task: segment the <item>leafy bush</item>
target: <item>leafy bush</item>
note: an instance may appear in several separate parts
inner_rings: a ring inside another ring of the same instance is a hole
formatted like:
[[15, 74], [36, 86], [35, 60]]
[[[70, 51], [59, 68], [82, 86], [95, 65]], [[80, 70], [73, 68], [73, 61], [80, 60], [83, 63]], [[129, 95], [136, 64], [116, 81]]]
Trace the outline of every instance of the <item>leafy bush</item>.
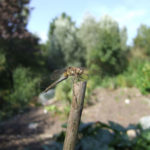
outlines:
[[3, 54], [0, 50], [0, 72], [4, 70], [5, 69], [6, 59], [4, 53]]
[[57, 86], [55, 92], [55, 96], [57, 100], [63, 100], [63, 101], [71, 103], [72, 95], [72, 89], [71, 88], [72, 84], [72, 80], [70, 79], [68, 79], [62, 82], [58, 85]]
[[150, 130], [143, 130], [145, 131], [141, 131], [141, 132], [136, 139], [136, 143], [134, 149], [135, 150], [150, 150]]
[[[78, 141], [76, 149], [79, 150], [90, 150], [94, 149], [95, 150], [100, 150], [102, 149], [107, 150], [105, 149], [112, 150], [133, 150], [136, 143], [136, 140], [138, 140], [138, 136], [137, 139], [133, 138], [130, 138], [127, 133], [128, 129], [123, 127], [120, 125], [116, 123], [110, 121], [109, 124], [101, 123], [103, 122], [85, 123], [87, 124], [81, 123], [79, 127], [79, 132]], [[64, 131], [55, 137], [57, 142], [61, 144], [64, 140], [65, 136], [65, 132]], [[136, 126], [132, 128], [135, 132], [136, 130]], [[62, 126], [66, 128], [66, 124]]]
[[136, 82], [137, 86], [141, 91], [143, 94], [146, 94], [150, 92], [150, 63], [148, 62], [149, 63], [145, 63], [143, 67], [142, 67], [140, 72], [138, 73], [137, 77], [137, 81]]
[[39, 89], [38, 87], [40, 80], [40, 78], [38, 77], [35, 78], [33, 74], [32, 74], [30, 69], [21, 67], [19, 67], [15, 69], [13, 73], [13, 81], [14, 89], [13, 87], [12, 91], [6, 91], [5, 95], [4, 99], [5, 98], [2, 104], [0, 112], [0, 119], [6, 119], [7, 117], [11, 117], [12, 115], [21, 111], [26, 108], [28, 104], [29, 104], [31, 99], [39, 93]]
[[[91, 149], [102, 150], [100, 149], [109, 150], [150, 150], [150, 130], [142, 130], [140, 126], [134, 125], [127, 128], [125, 128], [122, 126], [114, 122], [111, 122], [110, 120], [109, 124], [101, 123], [103, 122], [85, 123], [87, 124], [81, 123], [79, 127], [79, 132], [78, 141], [76, 149], [79, 150], [93, 150]], [[65, 136], [65, 132], [63, 130], [59, 135], [55, 136], [56, 141], [57, 143], [62, 145], [62, 144], [64, 141]], [[136, 136], [135, 137], [131, 137], [127, 134], [129, 130], [130, 130], [134, 131]], [[63, 127], [66, 128], [68, 124], [64, 124]]]
[[28, 104], [32, 97], [37, 95], [39, 91], [38, 91], [39, 89], [37, 88], [38, 84], [40, 81], [40, 79], [38, 78], [34, 78], [30, 70], [31, 69], [27, 69], [22, 67], [18, 67], [14, 72], [13, 74], [14, 90], [11, 94], [10, 96], [11, 104], [17, 105], [22, 106], [20, 105]]
[[[72, 91], [73, 81], [71, 77], [70, 79], [68, 79], [64, 81], [58, 85], [57, 86], [55, 90], [55, 98], [58, 100], [63, 100], [64, 102], [71, 103], [72, 97]], [[97, 84], [97, 80], [88, 79], [90, 80], [87, 81], [87, 85], [85, 97], [85, 103], [89, 102], [89, 99], [93, 90], [96, 86]]]
[[54, 105], [48, 105], [50, 106], [46, 106], [45, 109], [46, 111], [50, 111], [52, 114], [59, 113], [60, 112], [58, 108]]
[[[114, 76], [115, 77], [105, 76], [101, 80], [99, 76], [99, 82], [96, 81], [96, 83], [105, 88], [110, 88], [112, 89], [120, 87], [135, 87], [139, 88], [142, 93], [145, 94], [149, 93], [150, 91], [150, 64], [148, 59], [140, 59], [132, 58], [132, 61], [131, 59], [127, 69], [121, 74]], [[92, 79], [94, 79], [93, 77]]]
[[134, 46], [141, 49], [142, 52], [143, 50], [143, 54], [150, 55], [150, 27], [145, 26], [147, 25], [142, 25], [138, 28], [138, 32], [137, 35], [134, 40]]
[[[58, 17], [57, 17], [52, 21], [50, 25], [48, 38], [47, 49], [49, 53], [49, 65], [51, 69], [54, 69], [67, 66], [69, 65], [82, 66], [85, 64], [85, 50], [77, 35], [77, 27], [76, 29], [75, 24], [72, 20], [71, 17], [66, 14], [67, 13], [63, 13]], [[60, 57], [59, 58], [59, 59], [56, 58]]]
[[88, 63], [89, 68], [91, 72], [91, 73], [95, 74], [104, 75], [115, 75], [125, 70], [127, 63], [126, 57], [128, 53], [124, 49], [122, 45], [121, 44], [121, 38], [120, 36], [121, 32], [117, 23], [109, 17], [105, 17], [100, 23], [99, 38], [96, 46], [94, 47], [96, 48], [91, 49], [88, 55], [89, 56], [87, 61]]

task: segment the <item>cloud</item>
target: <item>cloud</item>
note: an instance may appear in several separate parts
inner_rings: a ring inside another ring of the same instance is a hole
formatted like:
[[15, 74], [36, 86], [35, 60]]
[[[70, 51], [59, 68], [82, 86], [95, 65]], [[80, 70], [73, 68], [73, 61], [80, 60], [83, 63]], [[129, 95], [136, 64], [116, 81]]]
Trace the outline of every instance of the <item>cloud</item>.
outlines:
[[138, 10], [134, 9], [136, 10], [132, 10], [125, 8], [116, 8], [116, 10], [114, 11], [112, 10], [110, 14], [120, 23], [126, 25], [132, 23], [130, 22], [134, 23], [134, 21], [138, 20], [137, 21], [141, 18], [139, 17], [145, 17], [146, 13], [146, 10], [140, 9]]
[[113, 18], [119, 23], [120, 27], [124, 27], [123, 26], [127, 27], [128, 33], [128, 44], [132, 44], [132, 41], [135, 36], [137, 32], [137, 28], [139, 28], [139, 27], [142, 23], [146, 24], [146, 22], [144, 20], [148, 19], [147, 11], [143, 9], [136, 9], [132, 10], [125, 8], [121, 9], [117, 9], [117, 11], [115, 12], [111, 11], [113, 12], [111, 13]]
[[128, 44], [132, 44], [132, 40], [135, 36], [137, 32], [137, 28], [142, 24], [146, 24], [146, 25], [150, 24], [149, 17], [149, 15], [150, 11], [147, 9], [136, 7], [133, 8], [121, 5], [117, 5], [113, 7], [109, 7], [105, 5], [104, 5], [96, 4], [98, 5], [88, 6], [90, 7], [86, 9], [84, 13], [88, 12], [90, 13], [98, 19], [96, 20], [100, 20], [101, 17], [107, 14], [108, 15], [109, 15], [118, 22], [120, 27], [127, 27], [128, 35]]
[[146, 13], [146, 11], [144, 10], [132, 10], [128, 12], [126, 16], [128, 17], [125, 19], [131, 20], [131, 19], [140, 17], [145, 15]]

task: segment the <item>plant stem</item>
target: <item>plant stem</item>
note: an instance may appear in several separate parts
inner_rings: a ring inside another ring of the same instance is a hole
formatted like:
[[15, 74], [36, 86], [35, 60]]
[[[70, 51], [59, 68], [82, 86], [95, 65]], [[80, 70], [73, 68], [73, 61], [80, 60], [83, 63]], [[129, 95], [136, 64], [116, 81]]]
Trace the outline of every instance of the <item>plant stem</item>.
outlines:
[[86, 88], [86, 82], [74, 82], [73, 87], [73, 96], [72, 101], [71, 108], [68, 120], [67, 128], [66, 132], [66, 136], [65, 138], [63, 150], [74, 150], [75, 148], [76, 143], [77, 139], [79, 125], [81, 117], [84, 101], [85, 94]]

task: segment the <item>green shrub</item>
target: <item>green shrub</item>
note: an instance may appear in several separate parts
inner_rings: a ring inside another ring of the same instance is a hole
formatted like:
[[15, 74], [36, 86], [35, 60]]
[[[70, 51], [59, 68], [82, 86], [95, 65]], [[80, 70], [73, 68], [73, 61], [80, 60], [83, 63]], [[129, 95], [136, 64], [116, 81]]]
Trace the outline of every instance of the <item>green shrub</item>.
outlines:
[[134, 150], [150, 150], [150, 130], [144, 130], [142, 131], [141, 129], [140, 133], [136, 138], [136, 143], [133, 149]]
[[[71, 77], [70, 79], [68, 79], [57, 85], [57, 86], [55, 90], [55, 98], [58, 100], [63, 100], [64, 102], [71, 103], [72, 97], [72, 91], [73, 81]], [[97, 79], [95, 78], [91, 79], [90, 78], [87, 82], [86, 92], [85, 97], [85, 103], [88, 102], [90, 96], [93, 90], [96, 86], [97, 82], [95, 81], [98, 81], [98, 77]]]
[[56, 88], [55, 92], [55, 96], [57, 100], [63, 100], [63, 101], [71, 103], [72, 95], [72, 88], [71, 90], [72, 84], [72, 80], [70, 79], [68, 79], [64, 81], [57, 85]]
[[[149, 64], [149, 61], [147, 60], [132, 58], [134, 59], [131, 59], [127, 69], [122, 73], [115, 76], [107, 76], [101, 77], [100, 75], [95, 76], [91, 76], [90, 80], [95, 83], [94, 86], [100, 86], [106, 88], [114, 89], [120, 87], [137, 87], [142, 90], [140, 91], [145, 91], [148, 86], [149, 82], [149, 74], [146, 70], [149, 68], [144, 66], [147, 64]], [[142, 73], [142, 72], [145, 70], [145, 73]], [[144, 69], [143, 71], [143, 68], [146, 68]], [[148, 88], [147, 91], [148, 93]], [[144, 80], [146, 81], [143, 81]]]
[[127, 47], [125, 50], [121, 44], [122, 43], [120, 35], [121, 34], [121, 30], [120, 30], [118, 25], [116, 21], [115, 21], [111, 18], [106, 16], [100, 23], [100, 27], [99, 34], [98, 38], [97, 43], [94, 48], [89, 51], [88, 53], [88, 57], [87, 62], [89, 69], [91, 73], [104, 76], [107, 75], [112, 76], [122, 72], [123, 71], [124, 71], [127, 65], [127, 59], [126, 59], [128, 55]]
[[137, 31], [137, 35], [134, 39], [133, 42], [134, 40], [134, 47], [139, 48], [141, 49], [142, 53], [146, 55], [150, 55], [150, 27], [149, 27], [145, 25], [141, 25], [138, 29]]
[[137, 86], [143, 94], [146, 94], [150, 92], [150, 63], [148, 62], [149, 63], [145, 63], [141, 69], [141, 70], [138, 74], [136, 82]]
[[136, 87], [140, 89], [140, 91], [144, 94], [148, 94], [146, 93], [150, 92], [150, 64], [148, 60], [144, 60], [142, 59], [138, 60], [135, 58], [133, 58], [130, 62], [128, 67], [126, 71], [123, 72], [123, 73], [113, 77], [104, 77], [104, 78], [101, 83], [101, 86], [107, 88], [127, 87]]
[[118, 75], [116, 78], [116, 83], [117, 87], [128, 87], [132, 86], [129, 81], [128, 78], [128, 76], [124, 74], [122, 75]]
[[116, 88], [115, 82], [115, 78], [114, 77], [110, 77], [106, 76], [108, 77], [104, 77], [101, 82], [100, 85], [101, 87], [105, 88], [112, 89]]
[[90, 103], [90, 100], [93, 90], [97, 88], [100, 82], [100, 78], [97, 76], [90, 78], [89, 79], [87, 82], [86, 93], [85, 98], [85, 102]]
[[[125, 128], [122, 126], [114, 122], [111, 122], [110, 120], [109, 124], [107, 124], [100, 122], [89, 123], [85, 124], [81, 123], [79, 127], [79, 139], [77, 144], [79, 148], [76, 149], [79, 149], [84, 150], [84, 149], [89, 150], [93, 149], [91, 148], [98, 150], [104, 149], [113, 150], [150, 150], [150, 130], [141, 130], [141, 128], [140, 127], [135, 125], [130, 128]], [[55, 135], [56, 142], [61, 143], [59, 144], [63, 143], [65, 137], [65, 133], [63, 130], [61, 133], [56, 136]], [[135, 131], [136, 135], [135, 137], [130, 137], [127, 133], [128, 130], [132, 130]], [[63, 127], [66, 128], [66, 126], [68, 125], [64, 124]]]
[[39, 91], [39, 86], [40, 78], [34, 76], [30, 69], [21, 67], [19, 67], [15, 69], [13, 73], [13, 89], [9, 90], [5, 90], [5, 94], [4, 92], [2, 93], [1, 91], [0, 95], [4, 94], [3, 95], [3, 98], [1, 102], [2, 105], [0, 111], [0, 120], [6, 119], [10, 117], [19, 112], [23, 111], [27, 107], [30, 102], [30, 101], [33, 97], [38, 95]]
[[53, 114], [59, 113], [61, 111], [54, 105], [48, 105], [50, 106], [46, 106], [45, 109], [47, 111], [51, 112]]
[[116, 78], [115, 82], [116, 82], [117, 87], [123, 86], [124, 87], [134, 87], [132, 86], [139, 88], [142, 93], [145, 94], [149, 93], [150, 91], [150, 64], [148, 59], [139, 59], [133, 58], [130, 62], [128, 67], [126, 71], [124, 73], [119, 75], [114, 78]]
[[[77, 143], [78, 147], [80, 147], [76, 149], [87, 150], [109, 150], [133, 150], [136, 143], [136, 140], [132, 138], [132, 140], [127, 134], [128, 129], [125, 128], [120, 125], [110, 121], [109, 124], [106, 124], [101, 122], [87, 123], [88, 124], [81, 123], [79, 127], [79, 139]], [[60, 134], [55, 137], [56, 141], [56, 142], [63, 143], [65, 137], [65, 133], [63, 130]], [[67, 125], [65, 124], [62, 126], [66, 128]], [[135, 130], [136, 132], [136, 129]]]
[[0, 52], [0, 72], [4, 70], [6, 66], [5, 67], [6, 63], [6, 59], [4, 53]]
[[30, 69], [25, 68], [21, 67], [17, 68], [13, 73], [13, 76], [14, 88], [12, 92], [9, 97], [9, 100], [11, 104], [18, 108], [19, 107], [21, 106], [22, 108], [26, 105], [28, 104], [32, 97], [37, 95], [39, 91], [38, 92], [38, 88], [37, 88], [40, 81], [40, 78], [34, 78], [30, 70]]

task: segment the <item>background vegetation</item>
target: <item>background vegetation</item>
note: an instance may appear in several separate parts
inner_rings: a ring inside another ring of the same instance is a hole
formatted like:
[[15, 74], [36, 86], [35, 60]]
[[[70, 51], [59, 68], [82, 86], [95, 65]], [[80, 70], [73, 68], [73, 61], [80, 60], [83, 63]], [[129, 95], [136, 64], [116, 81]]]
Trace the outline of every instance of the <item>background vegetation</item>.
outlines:
[[[46, 43], [42, 44], [39, 43], [39, 38], [29, 32], [26, 28], [31, 9], [29, 5], [30, 0], [0, 0], [0, 78], [0, 120], [7, 119], [15, 114], [23, 111], [28, 108], [33, 99], [35, 100], [43, 89], [40, 87], [45, 87], [52, 82], [49, 77], [54, 70], [70, 66], [84, 67], [88, 68], [89, 78], [87, 88], [87, 95], [86, 100], [90, 99], [91, 94], [94, 89], [99, 86], [107, 88], [130, 87], [138, 87], [143, 94], [148, 94], [150, 91], [150, 27], [142, 24], [138, 29], [136, 37], [133, 40], [133, 45], [129, 46], [127, 44], [127, 28], [120, 28], [118, 23], [114, 19], [109, 16], [104, 16], [97, 22], [93, 16], [87, 16], [79, 27], [77, 27], [74, 21], [72, 21], [71, 17], [65, 13], [63, 13], [59, 16], [53, 19], [49, 26], [48, 39]], [[70, 103], [71, 97], [71, 88], [70, 79], [57, 86], [55, 90], [55, 97], [59, 100], [64, 100], [64, 102]], [[134, 149], [138, 149], [147, 147], [149, 140], [149, 132], [142, 132], [137, 139], [137, 146], [133, 140], [130, 144], [132, 145], [126, 145], [126, 140], [122, 139], [125, 149], [135, 145]], [[111, 148], [117, 147], [118, 141], [116, 141], [115, 146], [111, 144]], [[66, 108], [66, 112], [68, 112], [69, 108]], [[117, 134], [115, 136], [123, 136]]]
[[[126, 28], [120, 28], [117, 22], [109, 16], [104, 16], [97, 22], [93, 16], [87, 16], [79, 27], [76, 27], [75, 21], [72, 21], [71, 17], [65, 13], [63, 13], [59, 16], [53, 19], [49, 26], [48, 39], [45, 44], [40, 44], [38, 37], [30, 33], [26, 28], [28, 22], [28, 18], [30, 14], [29, 0], [17, 1], [19, 0], [1, 0], [0, 3], [0, 79], [0, 119], [4, 119], [11, 116], [15, 113], [19, 112], [27, 108], [31, 101], [43, 90], [41, 87], [45, 87], [51, 82], [49, 76], [55, 69], [63, 68], [69, 66], [83, 67], [88, 68], [89, 78], [87, 92], [87, 99], [90, 97], [91, 93], [96, 87], [100, 86], [108, 88], [127, 87], [138, 87], [142, 93], [146, 94], [150, 92], [150, 64], [149, 60], [150, 50], [149, 46], [150, 40], [150, 27], [142, 24], [138, 29], [136, 37], [133, 40], [133, 45], [129, 47], [127, 44], [127, 32]], [[70, 101], [71, 95], [71, 88], [68, 83], [71, 81], [66, 81], [56, 87], [55, 92], [56, 99], [62, 99]]]

